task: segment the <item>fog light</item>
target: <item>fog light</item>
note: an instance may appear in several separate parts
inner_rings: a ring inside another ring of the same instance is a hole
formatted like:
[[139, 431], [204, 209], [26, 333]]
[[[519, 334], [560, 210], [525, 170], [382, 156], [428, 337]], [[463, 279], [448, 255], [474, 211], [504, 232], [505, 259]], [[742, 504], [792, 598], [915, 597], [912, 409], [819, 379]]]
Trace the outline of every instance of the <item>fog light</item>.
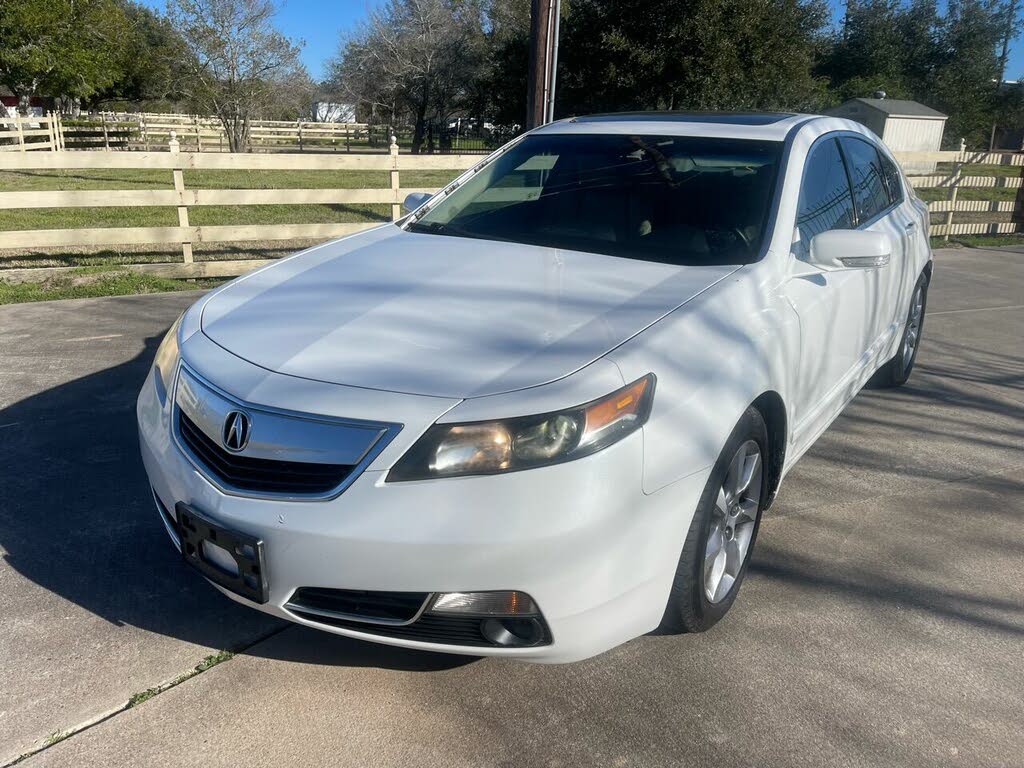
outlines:
[[544, 638], [544, 631], [540, 620], [536, 618], [490, 618], [482, 621], [480, 630], [484, 637], [494, 644], [507, 647], [526, 647], [536, 645]]
[[533, 600], [525, 593], [514, 591], [494, 591], [490, 592], [463, 592], [439, 593], [430, 609], [432, 613], [451, 613], [493, 616], [510, 616], [538, 614], [539, 610]]

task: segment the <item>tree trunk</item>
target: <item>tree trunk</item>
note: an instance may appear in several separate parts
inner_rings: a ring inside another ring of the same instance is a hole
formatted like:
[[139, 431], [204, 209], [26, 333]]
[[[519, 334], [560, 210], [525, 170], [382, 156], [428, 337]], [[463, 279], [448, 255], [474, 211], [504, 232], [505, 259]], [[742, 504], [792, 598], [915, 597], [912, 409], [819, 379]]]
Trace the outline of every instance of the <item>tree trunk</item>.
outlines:
[[235, 153], [247, 152], [249, 148], [249, 122], [247, 118], [236, 113], [225, 116], [222, 116], [221, 120], [227, 136], [230, 152]]
[[426, 114], [429, 97], [429, 85], [424, 81], [421, 94], [421, 98], [416, 106], [416, 116], [411, 149], [411, 154], [419, 154], [423, 143], [426, 126]]

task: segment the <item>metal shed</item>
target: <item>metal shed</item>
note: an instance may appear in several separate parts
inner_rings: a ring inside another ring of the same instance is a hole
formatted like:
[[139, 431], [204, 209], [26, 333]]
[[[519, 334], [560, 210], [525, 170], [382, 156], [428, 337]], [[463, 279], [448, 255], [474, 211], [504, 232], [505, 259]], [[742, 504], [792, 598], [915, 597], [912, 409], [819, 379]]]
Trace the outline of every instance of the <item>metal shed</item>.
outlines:
[[[947, 116], [918, 102], [909, 100], [888, 99], [884, 98], [855, 98], [829, 110], [825, 114], [854, 120], [864, 125], [876, 133], [892, 151], [935, 151], [940, 150]], [[920, 168], [914, 166], [913, 171], [929, 172], [934, 170], [934, 164], [921, 164]]]

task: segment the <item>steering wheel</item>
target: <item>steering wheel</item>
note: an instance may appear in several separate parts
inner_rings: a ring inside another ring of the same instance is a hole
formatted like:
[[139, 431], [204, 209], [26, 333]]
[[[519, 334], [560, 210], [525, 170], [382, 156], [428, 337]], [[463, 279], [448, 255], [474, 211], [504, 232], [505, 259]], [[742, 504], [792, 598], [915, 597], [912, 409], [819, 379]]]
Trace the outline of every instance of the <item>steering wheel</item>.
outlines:
[[748, 236], [744, 231], [742, 227], [732, 227], [729, 231], [737, 236], [743, 244], [748, 252], [752, 252], [752, 244]]

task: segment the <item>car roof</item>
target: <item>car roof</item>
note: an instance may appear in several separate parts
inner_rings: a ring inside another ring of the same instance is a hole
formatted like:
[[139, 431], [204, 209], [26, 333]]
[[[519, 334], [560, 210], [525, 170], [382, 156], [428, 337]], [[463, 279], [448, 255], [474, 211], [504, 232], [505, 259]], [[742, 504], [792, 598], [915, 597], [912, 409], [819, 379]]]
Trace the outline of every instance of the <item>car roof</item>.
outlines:
[[665, 112], [652, 111], [587, 115], [559, 120], [536, 129], [536, 133], [550, 134], [561, 133], [616, 133], [737, 138], [778, 141], [783, 141], [794, 127], [812, 121], [820, 116], [793, 113], [773, 112]]
[[794, 117], [796, 113], [770, 112], [696, 112], [674, 111], [640, 111], [638, 112], [608, 113], [581, 116], [573, 118], [576, 122], [608, 122], [625, 121], [634, 122], [661, 121], [759, 126], [772, 124], [784, 119]]

